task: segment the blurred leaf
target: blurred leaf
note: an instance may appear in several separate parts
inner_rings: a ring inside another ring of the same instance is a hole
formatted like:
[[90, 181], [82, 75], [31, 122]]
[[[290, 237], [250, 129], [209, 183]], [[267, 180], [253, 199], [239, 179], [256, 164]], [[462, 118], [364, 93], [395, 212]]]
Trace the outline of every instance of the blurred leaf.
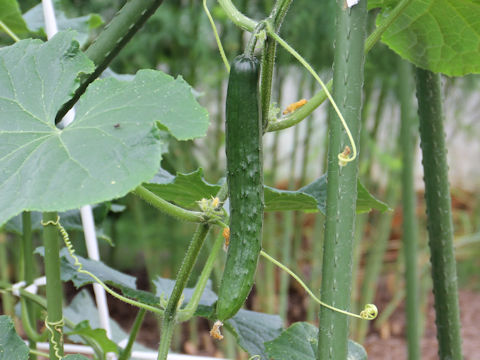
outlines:
[[84, 320], [76, 325], [74, 329], [66, 334], [67, 336], [74, 335], [78, 335], [83, 337], [88, 338], [98, 344], [104, 353], [113, 352], [118, 354], [118, 348], [115, 342], [114, 342], [107, 337], [106, 330], [98, 328], [94, 329], [91, 328], [88, 320]]
[[[104, 282], [118, 288], [121, 287], [136, 289], [136, 278], [132, 276], [125, 274], [106, 265], [103, 262], [84, 258], [78, 255], [76, 255], [82, 265], [84, 270], [91, 272]], [[71, 257], [66, 248], [64, 248], [60, 251], [61, 261], [61, 275], [62, 281], [72, 281], [77, 289], [78, 288], [95, 282], [92, 277], [86, 274], [78, 272], [77, 268], [74, 264], [74, 259]]]
[[[59, 31], [70, 30], [74, 30], [77, 32], [76, 39], [82, 47], [87, 42], [91, 30], [103, 25], [103, 19], [97, 14], [92, 14], [75, 18], [68, 18], [59, 5], [59, 1], [54, 1], [55, 9], [55, 14], [57, 25]], [[40, 32], [46, 38], [43, 9], [42, 2], [29, 10], [23, 15], [23, 18], [27, 24], [28, 28], [33, 32]]]
[[[356, 213], [364, 213], [375, 209], [383, 212], [389, 210], [388, 205], [382, 202], [369, 193], [360, 181], [358, 179], [357, 186], [357, 190]], [[326, 189], [327, 186], [326, 181], [326, 173], [313, 182], [299, 189], [298, 192], [302, 192], [310, 195], [316, 199], [318, 204], [318, 210], [324, 214], [326, 210], [326, 200], [327, 196]]]
[[[101, 328], [99, 313], [88, 290], [82, 290], [74, 297], [69, 305], [63, 309], [64, 311], [64, 317], [75, 324], [81, 323], [83, 321], [87, 320], [91, 328], [94, 329]], [[128, 335], [115, 321], [110, 318], [109, 321], [112, 334], [112, 339], [116, 344], [128, 337]], [[134, 350], [143, 351], [147, 351], [151, 350], [137, 343], [135, 343], [133, 347]], [[68, 337], [73, 341], [83, 343], [82, 337], [73, 334]], [[71, 330], [67, 326], [67, 330]]]
[[[382, 37], [382, 41], [398, 54], [419, 67], [451, 76], [460, 76], [471, 73], [480, 73], [480, 27], [477, 22], [480, 17], [480, 2], [476, 0], [413, 0], [406, 8], [399, 17], [385, 32]], [[377, 18], [378, 22], [382, 21], [400, 0], [393, 0], [383, 1], [377, 0], [368, 2], [370, 8], [378, 7], [382, 9]]]
[[[296, 322], [287, 329], [282, 332], [280, 336], [273, 340], [265, 343], [266, 352], [270, 358], [274, 359], [291, 360], [316, 360], [318, 344], [318, 329], [314, 326], [305, 322]], [[367, 355], [365, 349], [358, 343], [348, 340], [348, 351], [347, 360], [367, 360]]]
[[12, 319], [8, 316], [4, 315], [0, 315], [0, 360], [28, 360], [29, 349], [24, 342], [16, 332], [14, 326]]
[[286, 211], [290, 210], [309, 211], [317, 211], [317, 200], [313, 196], [299, 190], [295, 191], [282, 190], [267, 186], [264, 186], [264, 191], [265, 211]]
[[[173, 289], [175, 282], [174, 280], [163, 278], [158, 277], [152, 281], [155, 286], [157, 299], [159, 299], [163, 296], [166, 300], [169, 298]], [[209, 280], [200, 299], [199, 304], [205, 306], [210, 306], [214, 304], [217, 299], [217, 295], [212, 291], [211, 286], [211, 281]], [[193, 288], [185, 288], [183, 292], [183, 298], [182, 305], [186, 305], [190, 301], [195, 289]]]
[[[0, 0], [0, 19], [11, 31], [17, 35], [28, 33], [27, 27], [23, 18], [17, 1], [15, 0]], [[4, 31], [1, 28], [0, 31]]]
[[0, 49], [0, 58], [4, 65], [0, 70], [0, 79], [2, 92], [0, 120], [0, 203], [5, 204], [0, 209], [0, 224], [24, 210], [53, 211], [62, 211], [123, 196], [143, 182], [151, 178], [157, 171], [161, 156], [161, 143], [155, 121], [179, 140], [186, 140], [205, 135], [208, 124], [208, 113], [194, 100], [190, 87], [180, 78], [175, 79], [159, 71], [147, 70], [139, 71], [132, 82], [122, 82], [111, 78], [97, 80], [91, 84], [76, 106], [76, 120], [61, 131], [54, 124], [56, 114], [78, 84], [76, 78], [79, 73], [93, 71], [93, 64], [79, 50], [71, 32], [58, 34], [45, 44], [35, 40], [23, 40], [14, 45]]
[[[68, 231], [83, 231], [82, 221], [81, 219], [80, 210], [77, 209], [73, 210], [69, 210], [58, 214], [61, 220], [62, 226]], [[111, 205], [105, 202], [103, 203], [92, 206], [93, 213], [96, 226], [99, 226], [105, 218]], [[5, 225], [4, 228], [6, 231], [13, 232], [19, 235], [23, 234], [22, 213], [10, 219]], [[43, 230], [43, 225], [41, 224], [43, 213], [34, 211], [30, 213], [31, 219], [32, 231], [39, 231]], [[103, 233], [103, 229], [97, 227], [96, 232], [98, 238], [110, 239]]]

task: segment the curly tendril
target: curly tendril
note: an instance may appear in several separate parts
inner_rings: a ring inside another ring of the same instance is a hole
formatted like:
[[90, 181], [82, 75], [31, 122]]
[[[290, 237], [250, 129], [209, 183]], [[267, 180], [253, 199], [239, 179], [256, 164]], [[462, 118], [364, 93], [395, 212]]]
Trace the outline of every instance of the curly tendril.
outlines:
[[378, 314], [378, 310], [376, 306], [373, 304], [366, 304], [364, 310], [363, 309], [360, 313], [361, 318], [367, 320], [372, 320], [376, 318]]
[[130, 299], [117, 293], [110, 288], [94, 274], [88, 271], [83, 269], [83, 265], [75, 254], [75, 250], [70, 240], [67, 232], [64, 227], [60, 223], [60, 218], [58, 215], [56, 221], [50, 220], [46, 222], [41, 221], [42, 226], [52, 225], [56, 226], [60, 232], [70, 256], [74, 259], [74, 264], [77, 268], [77, 272], [85, 274], [92, 278], [95, 282], [102, 286], [105, 290], [107, 292], [119, 300], [129, 304], [133, 306], [139, 307], [158, 314], [163, 315], [163, 310], [159, 308]]
[[[48, 319], [48, 315], [45, 319], [45, 328], [50, 332], [51, 336], [51, 342], [53, 346], [56, 359], [60, 360], [63, 358], [60, 352], [61, 352], [61, 343], [59, 344], [55, 339], [55, 332], [59, 333], [60, 335], [60, 342], [62, 342], [63, 333], [64, 319], [63, 317], [59, 320], [55, 322], [49, 322]], [[48, 225], [48, 223], [55, 223], [52, 221], [50, 221], [45, 224]], [[43, 221], [42, 224], [43, 226]]]
[[376, 318], [378, 314], [378, 308], [373, 304], [367, 304], [364, 309], [358, 314], [353, 313], [343, 310], [337, 308], [331, 305], [325, 303], [318, 299], [303, 281], [291, 270], [277, 260], [270, 256], [265, 251], [261, 250], [260, 254], [268, 260], [279, 267], [286, 272], [296, 280], [304, 289], [308, 293], [312, 299], [321, 305], [334, 311], [350, 316], [366, 320], [372, 320]]

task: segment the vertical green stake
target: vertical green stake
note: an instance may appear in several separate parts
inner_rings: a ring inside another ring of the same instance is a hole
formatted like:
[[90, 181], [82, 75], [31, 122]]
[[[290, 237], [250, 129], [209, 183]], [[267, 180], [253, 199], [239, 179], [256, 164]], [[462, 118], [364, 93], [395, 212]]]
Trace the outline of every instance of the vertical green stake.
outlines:
[[46, 326], [50, 329], [49, 333], [50, 345], [49, 354], [50, 352], [50, 360], [62, 359], [63, 355], [63, 327], [62, 300], [63, 296], [62, 289], [62, 284], [60, 274], [59, 242], [57, 226], [54, 224], [58, 218], [56, 212], [45, 212], [43, 215], [43, 223], [45, 224], [43, 232], [43, 239], [45, 251], [45, 272], [47, 280], [46, 284], [47, 312]]
[[417, 88], [418, 110], [420, 122], [420, 135], [423, 160], [427, 222], [431, 260], [437, 331], [437, 337], [439, 345], [439, 360], [456, 359], [462, 359], [457, 283], [456, 266], [453, 247], [453, 229], [451, 207], [451, 201], [448, 178], [448, 169], [443, 124], [442, 101], [440, 76], [429, 71], [417, 69]]
[[[358, 161], [353, 161], [343, 167], [339, 166], [338, 154], [342, 152], [347, 145], [351, 147], [337, 115], [330, 108], [329, 127], [329, 148], [327, 174], [327, 198], [321, 296], [322, 301], [341, 309], [349, 310], [352, 276], [352, 261], [357, 185]], [[351, 131], [356, 144], [359, 145], [359, 137], [364, 64], [364, 44], [366, 29], [366, 1], [362, 0], [351, 8], [345, 7], [345, 0], [338, 0], [336, 12], [336, 31], [333, 88], [333, 96]], [[338, 360], [347, 358], [348, 317], [321, 306], [319, 323], [318, 360]]]
[[413, 86], [411, 65], [398, 57], [399, 84], [398, 93], [401, 111], [401, 124], [400, 128], [401, 136], [402, 170], [401, 178], [402, 186], [403, 240], [405, 268], [406, 296], [406, 310], [407, 332], [408, 356], [408, 360], [416, 360], [420, 359], [420, 344], [418, 319], [420, 318], [419, 312], [419, 296], [418, 273], [418, 242], [416, 214], [416, 202], [414, 186], [414, 154], [417, 136], [415, 129], [416, 122], [412, 113], [412, 94]]

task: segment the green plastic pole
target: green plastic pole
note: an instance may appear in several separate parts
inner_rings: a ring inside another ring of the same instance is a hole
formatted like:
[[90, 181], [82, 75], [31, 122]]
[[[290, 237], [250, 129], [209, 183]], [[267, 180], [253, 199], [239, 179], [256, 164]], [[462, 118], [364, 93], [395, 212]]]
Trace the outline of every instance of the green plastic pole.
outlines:
[[44, 212], [43, 217], [44, 228], [43, 235], [43, 239], [45, 251], [45, 258], [44, 256], [46, 278], [47, 316], [45, 323], [49, 332], [50, 354], [50, 360], [61, 360], [63, 356], [63, 325], [62, 302], [63, 297], [61, 277], [60, 276], [60, 265], [59, 246], [58, 231], [55, 224], [58, 218], [57, 212]]
[[[329, 148], [327, 174], [327, 198], [321, 296], [322, 301], [343, 310], [349, 310], [350, 304], [352, 273], [352, 261], [357, 185], [358, 162], [356, 160], [343, 167], [340, 166], [338, 156], [349, 142], [338, 117], [332, 110], [329, 119]], [[351, 131], [355, 142], [359, 144], [360, 119], [361, 115], [364, 62], [364, 42], [366, 34], [367, 14], [366, 1], [361, 1], [351, 8], [345, 7], [345, 0], [338, 0], [336, 12], [336, 33], [333, 84], [333, 96]], [[320, 312], [317, 360], [336, 359], [347, 359], [348, 319], [346, 315], [335, 312], [325, 307], [321, 307]]]
[[[28, 286], [33, 283], [35, 275], [35, 261], [33, 251], [34, 251], [32, 239], [31, 216], [30, 212], [26, 211], [22, 213], [22, 228], [23, 232], [22, 239], [22, 252], [21, 256], [23, 257], [23, 279]], [[25, 299], [28, 319], [24, 319], [28, 321], [35, 331], [36, 329], [37, 318], [36, 313], [36, 308], [32, 302]], [[34, 339], [29, 338], [29, 345], [30, 349], [36, 349], [36, 344]], [[30, 354], [30, 360], [34, 360], [37, 358], [35, 354]]]
[[400, 129], [401, 135], [402, 170], [401, 179], [402, 185], [403, 243], [405, 267], [406, 295], [406, 310], [407, 332], [408, 356], [408, 360], [416, 360], [420, 359], [420, 341], [418, 321], [420, 317], [419, 312], [418, 255], [418, 237], [417, 230], [418, 226], [416, 218], [416, 201], [414, 185], [414, 158], [416, 146], [416, 122], [411, 110], [412, 108], [412, 98], [413, 86], [411, 65], [405, 61], [398, 58], [399, 83], [398, 94], [401, 111], [401, 125]]
[[445, 136], [443, 126], [443, 115], [440, 76], [429, 71], [417, 69], [417, 89], [418, 109], [420, 124], [420, 135], [423, 161], [427, 218], [427, 224], [431, 257], [433, 288], [435, 303], [437, 334], [440, 360], [455, 359], [462, 359], [457, 282], [456, 265], [453, 247], [453, 229], [450, 192], [448, 178], [448, 167], [446, 157]]

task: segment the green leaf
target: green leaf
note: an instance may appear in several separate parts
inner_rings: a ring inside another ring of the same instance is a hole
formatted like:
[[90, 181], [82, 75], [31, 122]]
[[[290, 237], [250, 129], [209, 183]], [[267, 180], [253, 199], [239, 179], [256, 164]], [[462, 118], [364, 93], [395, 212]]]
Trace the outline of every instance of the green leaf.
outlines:
[[[471, 73], [480, 73], [480, 27], [478, 21], [480, 17], [480, 2], [476, 0], [412, 0], [400, 16], [386, 31], [382, 37], [382, 41], [398, 54], [419, 67], [451, 76], [461, 76]], [[381, 21], [399, 1], [377, 1], [369, 2], [369, 7], [381, 7], [382, 10], [377, 19]]]
[[365, 213], [370, 211], [374, 209], [383, 212], [392, 210], [387, 204], [377, 199], [372, 195], [368, 191], [358, 179], [357, 186], [357, 196], [356, 209], [357, 213]]
[[88, 320], [84, 320], [76, 325], [74, 329], [66, 334], [67, 336], [74, 335], [78, 335], [92, 340], [98, 344], [104, 353], [113, 352], [118, 354], [118, 348], [115, 342], [114, 342], [107, 337], [106, 330], [98, 328], [94, 329], [91, 328]]
[[[102, 25], [104, 20], [97, 14], [91, 14], [75, 18], [67, 18], [66, 14], [62, 10], [59, 1], [54, 1], [55, 9], [55, 14], [57, 25], [59, 31], [68, 30], [75, 30], [77, 33], [76, 38], [82, 46], [86, 43], [89, 37], [90, 31]], [[43, 7], [41, 3], [29, 10], [22, 16], [31, 32], [39, 32], [46, 37], [44, 29], [45, 27], [44, 20]]]
[[317, 211], [317, 200], [310, 194], [300, 191], [292, 191], [282, 190], [267, 186], [264, 186], [264, 193], [265, 211], [285, 211], [289, 210], [308, 211]]
[[10, 317], [5, 315], [0, 315], [0, 360], [28, 360], [29, 349], [23, 341], [18, 335], [15, 330], [13, 322]]
[[[387, 204], [382, 202], [369, 193], [360, 181], [358, 179], [357, 186], [357, 192], [356, 213], [363, 213], [368, 212], [374, 209], [383, 212], [390, 209]], [[316, 199], [318, 204], [318, 210], [324, 214], [326, 210], [326, 191], [327, 187], [326, 178], [326, 173], [313, 182], [299, 189], [298, 192], [302, 192], [310, 195]]]
[[[159, 299], [163, 296], [166, 300], [169, 298], [173, 289], [175, 282], [174, 280], [158, 277], [152, 281], [156, 289], [155, 293], [157, 298]], [[211, 286], [211, 281], [209, 280], [199, 301], [199, 305], [206, 306], [212, 306], [217, 299], [217, 295], [212, 291]], [[186, 305], [190, 301], [195, 289], [193, 288], [184, 288], [183, 295], [182, 306]], [[158, 299], [156, 304], [158, 304]]]
[[203, 198], [210, 198], [216, 195], [220, 188], [220, 185], [215, 185], [207, 183], [203, 178], [203, 169], [201, 167], [194, 172], [187, 174], [178, 173], [175, 177], [162, 168], [149, 183], [144, 185], [149, 190], [166, 200], [174, 202], [178, 205], [187, 208], [198, 208], [197, 202]]
[[[255, 312], [241, 309], [233, 318], [226, 321], [227, 328], [232, 331], [236, 338], [238, 343], [244, 350], [248, 352], [251, 357], [258, 355], [263, 360], [268, 360], [270, 359], [266, 353], [264, 343], [272, 340], [279, 336], [282, 330], [283, 320], [277, 315], [273, 315]], [[284, 358], [274, 358], [276, 359], [280, 359], [284, 360]]]
[[[0, 0], [0, 19], [11, 31], [17, 35], [28, 33], [27, 27], [23, 18], [17, 1], [15, 0]], [[1, 29], [0, 27], [0, 31], [4, 31]]]
[[[97, 276], [102, 281], [115, 287], [119, 288], [123, 287], [127, 288], [136, 289], [136, 278], [132, 276], [125, 274], [106, 265], [103, 262], [84, 258], [78, 255], [76, 255], [82, 265], [83, 269], [88, 271]], [[78, 288], [95, 282], [93, 278], [86, 274], [78, 272], [78, 267], [74, 265], [74, 259], [71, 257], [66, 248], [64, 248], [60, 251], [61, 263], [61, 275], [62, 281], [72, 281], [74, 285]]]
[[[213, 185], [206, 182], [203, 178], [203, 170], [200, 168], [194, 172], [187, 174], [183, 174], [179, 173], [175, 176], [162, 169], [158, 172], [150, 183], [143, 185], [149, 190], [166, 200], [174, 202], [178, 205], [187, 208], [198, 208], [197, 202], [203, 198], [210, 198], [216, 195], [220, 188], [220, 185]], [[264, 186], [264, 193], [265, 211], [280, 211], [295, 210], [309, 212], [314, 212], [319, 211], [325, 214], [326, 206], [326, 174], [311, 183], [305, 186], [296, 191], [290, 191], [273, 188], [268, 186]], [[388, 206], [371, 195], [359, 181], [358, 183], [357, 212], [360, 213], [367, 212], [373, 209], [384, 211], [389, 210]]]
[[[271, 341], [265, 343], [266, 352], [270, 358], [274, 359], [291, 360], [316, 360], [318, 341], [318, 329], [314, 326], [305, 322], [298, 322], [293, 324], [287, 329], [282, 332], [280, 336]], [[359, 344], [349, 340], [348, 343], [348, 351], [347, 360], [367, 360], [367, 355], [365, 349]]]
[[76, 78], [79, 73], [93, 71], [93, 64], [78, 49], [78, 43], [74, 41], [72, 32], [58, 34], [45, 44], [35, 40], [26, 40], [0, 50], [0, 128], [0, 203], [6, 204], [0, 208], [0, 225], [23, 210], [52, 211], [62, 211], [123, 196], [143, 182], [152, 178], [157, 171], [161, 156], [161, 143], [155, 121], [179, 140], [191, 139], [205, 134], [208, 123], [208, 114], [195, 100], [188, 85], [180, 78], [175, 79], [161, 72], [151, 70], [139, 71], [132, 82], [124, 82], [111, 78], [98, 80], [91, 84], [76, 106], [76, 120], [62, 131], [54, 126], [55, 115], [77, 85]]
[[[81, 323], [83, 321], [88, 320], [91, 328], [96, 329], [101, 327], [98, 311], [90, 294], [87, 290], [82, 290], [74, 297], [69, 305], [64, 308], [64, 317], [75, 324]], [[112, 333], [112, 339], [116, 344], [126, 339], [128, 335], [115, 321], [110, 318], [109, 322]], [[69, 337], [72, 341], [82, 343], [83, 341], [80, 336], [71, 334]], [[139, 344], [135, 343], [133, 349], [140, 351], [148, 351], [149, 349]]]
[[281, 335], [269, 342], [265, 343], [266, 352], [272, 359], [293, 360], [315, 360], [317, 350], [318, 338], [318, 329], [309, 323], [303, 322], [297, 322], [281, 333]]

